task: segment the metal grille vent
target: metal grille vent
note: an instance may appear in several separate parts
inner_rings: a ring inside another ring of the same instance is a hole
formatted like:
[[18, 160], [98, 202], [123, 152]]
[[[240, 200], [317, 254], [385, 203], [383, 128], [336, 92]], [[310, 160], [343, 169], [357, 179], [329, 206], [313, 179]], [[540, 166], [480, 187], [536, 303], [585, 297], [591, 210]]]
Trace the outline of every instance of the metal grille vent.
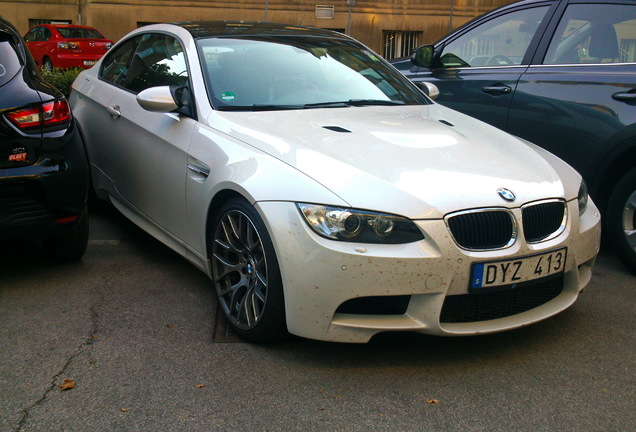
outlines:
[[513, 216], [508, 210], [502, 209], [493, 209], [458, 213], [447, 218], [447, 224], [455, 240], [460, 247], [471, 250], [482, 250], [503, 248], [512, 245], [516, 237], [516, 227]]
[[564, 201], [552, 201], [523, 207], [522, 214], [525, 237], [527, 242], [534, 243], [546, 240], [554, 237], [562, 232], [565, 227], [566, 217], [566, 207]]
[[501, 287], [503, 291], [450, 296], [446, 297], [441, 314], [440, 321], [444, 323], [463, 323], [484, 321], [506, 317], [525, 312], [540, 306], [557, 297], [563, 291], [563, 275], [555, 278], [550, 278], [509, 286]]

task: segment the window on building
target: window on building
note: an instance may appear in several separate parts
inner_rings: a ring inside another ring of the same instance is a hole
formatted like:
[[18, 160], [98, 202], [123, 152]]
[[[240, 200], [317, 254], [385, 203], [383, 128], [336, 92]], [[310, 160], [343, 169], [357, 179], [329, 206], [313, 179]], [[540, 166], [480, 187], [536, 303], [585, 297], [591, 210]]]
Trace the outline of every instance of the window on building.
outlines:
[[332, 5], [316, 5], [315, 8], [315, 14], [317, 19], [334, 19], [335, 11], [335, 7]]
[[391, 59], [410, 55], [414, 49], [420, 45], [420, 39], [423, 32], [411, 31], [383, 31], [383, 57], [386, 59]]

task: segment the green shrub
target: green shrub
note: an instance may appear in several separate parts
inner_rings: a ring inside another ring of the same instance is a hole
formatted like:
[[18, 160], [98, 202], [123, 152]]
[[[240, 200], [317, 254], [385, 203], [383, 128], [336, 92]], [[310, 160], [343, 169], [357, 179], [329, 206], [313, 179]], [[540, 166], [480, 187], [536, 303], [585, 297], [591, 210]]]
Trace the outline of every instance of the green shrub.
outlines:
[[78, 74], [85, 69], [79, 68], [74, 68], [66, 69], [54, 68], [51, 70], [47, 70], [42, 67], [41, 72], [44, 79], [58, 89], [68, 98], [71, 90], [71, 86]]

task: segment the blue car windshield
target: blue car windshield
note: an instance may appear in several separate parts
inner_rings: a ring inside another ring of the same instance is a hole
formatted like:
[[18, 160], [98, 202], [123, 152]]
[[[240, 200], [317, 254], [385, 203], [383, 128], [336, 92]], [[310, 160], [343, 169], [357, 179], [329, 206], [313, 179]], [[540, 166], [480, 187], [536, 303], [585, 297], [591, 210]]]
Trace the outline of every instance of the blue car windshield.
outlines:
[[211, 103], [218, 110], [260, 110], [299, 109], [371, 105], [426, 104], [431, 103], [417, 88], [386, 62], [360, 44], [320, 38], [292, 38], [269, 41], [221, 37], [196, 40]]

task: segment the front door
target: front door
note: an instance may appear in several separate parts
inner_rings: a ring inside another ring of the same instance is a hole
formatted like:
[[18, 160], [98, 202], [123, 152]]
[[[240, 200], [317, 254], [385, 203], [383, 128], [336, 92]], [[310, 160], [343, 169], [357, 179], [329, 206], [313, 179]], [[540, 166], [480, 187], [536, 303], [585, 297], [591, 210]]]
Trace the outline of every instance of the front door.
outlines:
[[547, 4], [542, 6], [515, 10], [478, 23], [455, 38], [436, 48], [434, 68], [429, 71], [423, 71], [412, 77], [413, 81], [426, 81], [434, 83], [441, 90], [437, 102], [503, 129], [506, 128], [509, 107], [520, 77], [527, 70], [528, 50], [532, 42], [539, 38], [539, 30], [545, 26], [544, 22], [552, 4]]

